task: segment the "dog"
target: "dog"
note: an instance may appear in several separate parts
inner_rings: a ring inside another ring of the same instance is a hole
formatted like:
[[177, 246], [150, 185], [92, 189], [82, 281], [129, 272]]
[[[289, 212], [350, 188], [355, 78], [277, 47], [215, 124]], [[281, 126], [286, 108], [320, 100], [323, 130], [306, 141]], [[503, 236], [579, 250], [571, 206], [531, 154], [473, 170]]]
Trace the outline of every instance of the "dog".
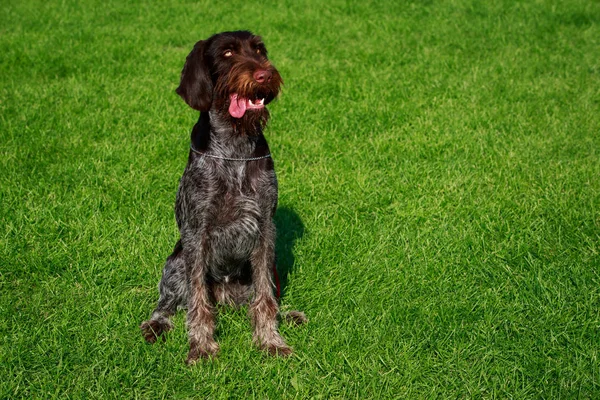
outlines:
[[273, 160], [263, 131], [270, 116], [266, 106], [278, 96], [283, 80], [267, 57], [267, 50], [260, 37], [246, 31], [219, 33], [196, 43], [186, 60], [176, 92], [193, 109], [200, 111], [200, 116], [192, 131], [189, 155], [176, 197], [175, 214], [180, 236], [171, 255], [167, 258], [159, 285], [158, 305], [149, 319], [139, 326], [145, 339], [150, 344], [173, 327], [170, 317], [180, 308], [187, 308], [187, 324], [190, 347], [186, 363], [193, 364], [200, 358], [214, 357], [220, 348], [214, 338], [216, 303], [237, 306], [249, 303], [249, 312], [253, 325], [253, 340], [258, 347], [273, 355], [288, 356], [292, 351], [278, 332], [278, 316], [297, 324], [307, 322], [303, 312], [293, 311], [281, 315], [274, 288], [279, 286], [275, 265], [275, 226], [273, 220], [277, 205], [278, 189]]

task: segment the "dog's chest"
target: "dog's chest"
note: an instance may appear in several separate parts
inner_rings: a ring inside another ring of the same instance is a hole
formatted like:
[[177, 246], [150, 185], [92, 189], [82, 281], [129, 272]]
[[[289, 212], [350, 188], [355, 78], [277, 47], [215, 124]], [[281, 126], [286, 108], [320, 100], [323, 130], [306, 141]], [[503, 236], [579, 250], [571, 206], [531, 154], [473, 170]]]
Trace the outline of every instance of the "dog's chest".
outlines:
[[214, 212], [214, 220], [211, 222], [217, 227], [226, 227], [232, 225], [246, 228], [245, 231], [249, 234], [257, 234], [258, 227], [258, 221], [261, 215], [260, 198], [252, 182], [245, 176], [244, 172], [240, 167], [239, 174], [231, 174], [225, 178], [225, 182], [221, 182], [220, 186], [220, 190], [212, 200]]
[[247, 165], [228, 166], [227, 172], [220, 177], [216, 190], [211, 200], [212, 206], [212, 217], [207, 220], [207, 228], [212, 244], [214, 260], [213, 267], [225, 273], [237, 264], [245, 262], [249, 258], [259, 242], [261, 234], [261, 223], [263, 219], [263, 200], [257, 187], [258, 183], [255, 177], [248, 175]]

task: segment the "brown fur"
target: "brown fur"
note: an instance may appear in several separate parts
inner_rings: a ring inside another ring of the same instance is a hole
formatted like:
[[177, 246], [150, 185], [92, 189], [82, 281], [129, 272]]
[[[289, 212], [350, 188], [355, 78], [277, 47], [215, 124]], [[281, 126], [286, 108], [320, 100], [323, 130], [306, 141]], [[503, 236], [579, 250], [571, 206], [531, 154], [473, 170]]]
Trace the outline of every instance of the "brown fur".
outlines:
[[[140, 325], [144, 338], [151, 343], [173, 327], [169, 319], [179, 307], [187, 307], [187, 323], [190, 348], [186, 362], [191, 365], [201, 358], [215, 356], [220, 348], [214, 339], [216, 303], [238, 306], [247, 303], [254, 329], [253, 341], [270, 354], [289, 355], [292, 351], [278, 332], [279, 305], [274, 294], [275, 230], [273, 219], [277, 205], [277, 182], [272, 158], [266, 157], [271, 153], [262, 131], [270, 117], [266, 107], [247, 108], [243, 115], [234, 117], [235, 111], [230, 112], [230, 96], [235, 95], [251, 100], [264, 99], [265, 106], [278, 95], [282, 81], [277, 69], [268, 61], [266, 49], [259, 37], [245, 31], [220, 33], [196, 44], [186, 60], [177, 92], [191, 107], [202, 112], [191, 134], [192, 147], [177, 195], [175, 213], [181, 237], [165, 265], [159, 287], [160, 295], [159, 302], [150, 319]], [[281, 315], [285, 319], [297, 324], [307, 321], [303, 313], [295, 311]]]

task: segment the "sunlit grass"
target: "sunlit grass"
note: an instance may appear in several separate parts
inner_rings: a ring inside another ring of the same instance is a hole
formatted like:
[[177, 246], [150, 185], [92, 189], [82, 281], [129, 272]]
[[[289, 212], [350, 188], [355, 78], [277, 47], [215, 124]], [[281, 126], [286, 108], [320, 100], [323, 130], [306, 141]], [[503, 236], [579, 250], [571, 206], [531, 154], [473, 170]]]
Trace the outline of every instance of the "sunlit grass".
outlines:
[[[0, 5], [0, 214], [4, 228], [0, 237], [0, 398], [432, 398], [439, 397], [552, 398], [599, 398], [600, 288], [600, 4], [586, 1], [485, 2], [458, 0], [443, 2], [195, 2], [149, 3], [73, 1], [39, 2], [24, 0]], [[176, 188], [187, 158], [189, 132], [197, 117], [174, 93], [185, 58], [195, 41], [219, 31], [244, 28], [261, 34], [286, 83], [281, 98], [270, 107], [272, 118], [267, 133], [279, 177], [278, 253], [287, 271], [283, 308], [304, 310], [311, 322], [303, 328], [282, 327], [283, 334], [296, 351], [290, 359], [271, 359], [252, 347], [250, 323], [244, 310], [223, 310], [218, 323], [219, 359], [188, 368], [183, 364], [187, 350], [184, 315], [175, 316], [176, 329], [164, 344], [145, 345], [137, 327], [154, 307], [162, 264], [178, 237], [172, 210]]]

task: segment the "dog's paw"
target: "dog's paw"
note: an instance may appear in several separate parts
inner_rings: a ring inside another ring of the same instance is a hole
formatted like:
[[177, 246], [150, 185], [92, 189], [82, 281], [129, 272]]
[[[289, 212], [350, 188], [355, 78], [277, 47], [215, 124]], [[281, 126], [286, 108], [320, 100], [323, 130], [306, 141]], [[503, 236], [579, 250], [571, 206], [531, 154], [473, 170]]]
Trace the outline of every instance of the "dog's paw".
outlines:
[[273, 356], [287, 357], [293, 352], [291, 347], [288, 346], [283, 339], [277, 332], [273, 335], [263, 336], [262, 337], [255, 334], [253, 340], [256, 345], [262, 350]]
[[287, 312], [282, 312], [281, 315], [282, 320], [283, 320], [287, 323], [289, 323], [298, 326], [304, 324], [308, 322], [308, 320], [306, 316], [303, 312], [299, 311], [291, 311]]
[[287, 357], [293, 353], [293, 352], [292, 348], [286, 345], [272, 345], [270, 346], [265, 346], [263, 347], [270, 355], [275, 356], [283, 357]]
[[198, 360], [202, 358], [206, 359], [211, 358], [215, 358], [219, 351], [219, 346], [217, 342], [211, 339], [206, 341], [201, 344], [196, 342], [190, 344], [190, 349], [187, 358], [185, 362], [188, 365], [194, 365]]
[[[172, 323], [167, 319], [163, 321], [155, 320], [156, 319], [152, 319], [143, 322], [140, 326], [141, 331], [144, 338], [147, 342], [151, 344], [155, 343], [158, 338], [164, 333], [173, 329]], [[164, 335], [163, 338], [164, 341]]]

